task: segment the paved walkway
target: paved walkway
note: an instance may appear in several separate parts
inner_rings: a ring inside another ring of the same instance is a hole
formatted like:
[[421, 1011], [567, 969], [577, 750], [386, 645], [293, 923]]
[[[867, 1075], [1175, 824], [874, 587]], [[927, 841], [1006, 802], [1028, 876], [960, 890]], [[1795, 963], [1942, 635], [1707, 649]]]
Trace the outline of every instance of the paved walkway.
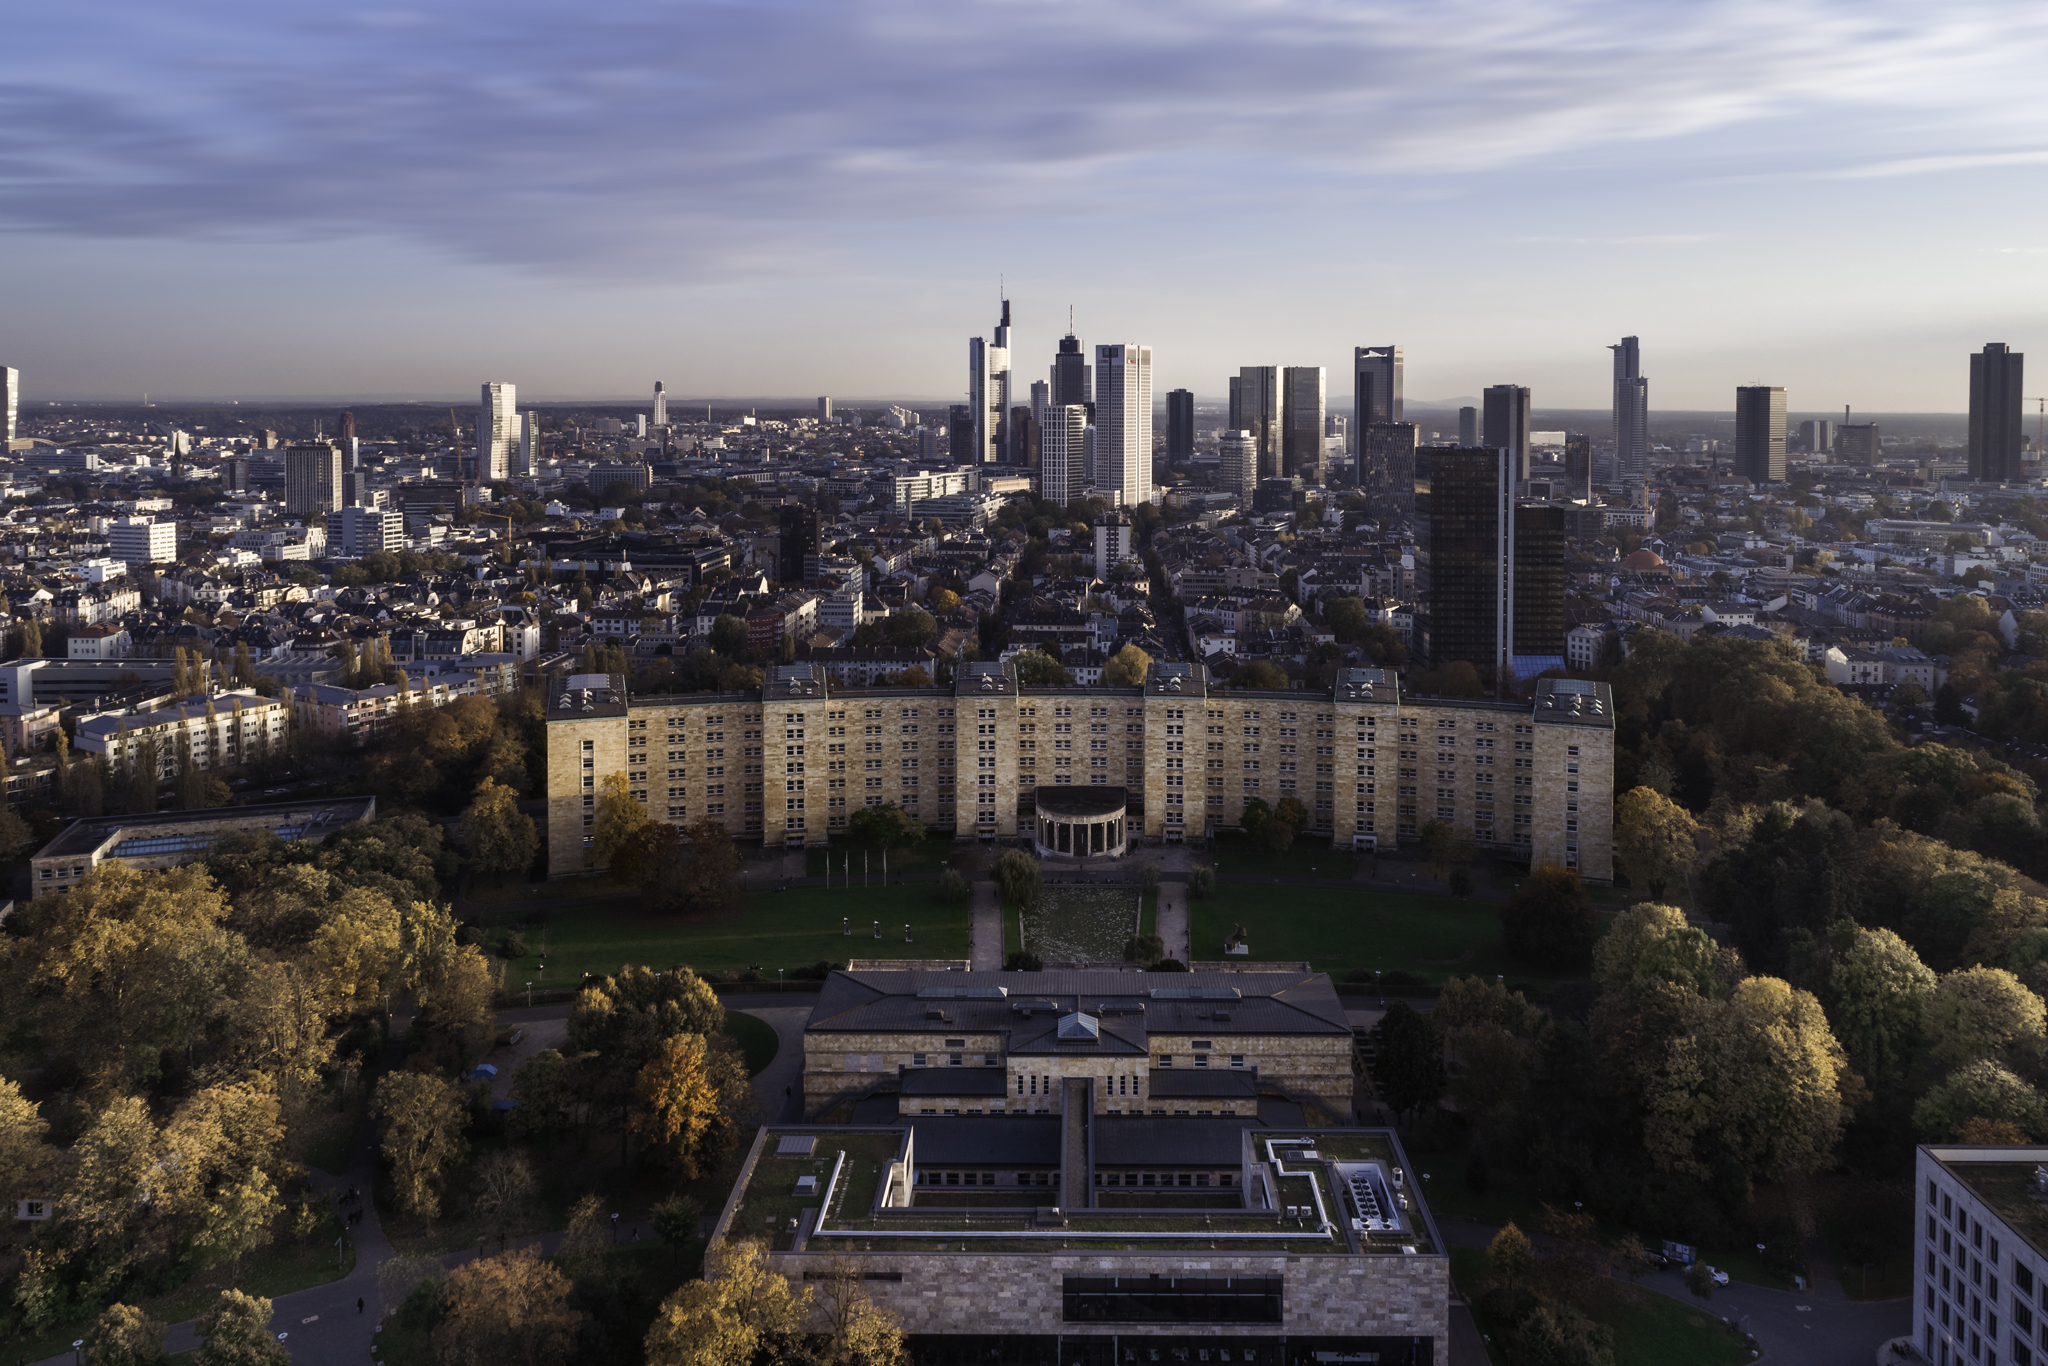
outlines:
[[[1164, 943], [1165, 956], [1190, 964], [1195, 956], [1191, 942], [1190, 913], [1187, 883], [1183, 882], [1162, 882], [1158, 888], [1156, 931]], [[1218, 945], [1211, 957], [1220, 956], [1222, 946]]]
[[1001, 919], [1000, 897], [993, 881], [977, 881], [971, 884], [970, 961], [972, 969], [978, 971], [1000, 970], [1004, 962], [1004, 940]]

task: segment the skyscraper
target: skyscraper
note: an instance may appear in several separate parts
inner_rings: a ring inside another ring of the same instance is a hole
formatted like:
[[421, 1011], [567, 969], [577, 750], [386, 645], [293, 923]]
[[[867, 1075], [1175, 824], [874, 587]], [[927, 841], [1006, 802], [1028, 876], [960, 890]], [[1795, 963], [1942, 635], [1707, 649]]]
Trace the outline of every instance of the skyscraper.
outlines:
[[1237, 494], [1249, 509], [1256, 491], [1258, 480], [1257, 443], [1249, 432], [1233, 429], [1220, 433], [1218, 446], [1219, 456], [1218, 486], [1222, 491]]
[[657, 381], [654, 387], [652, 422], [656, 428], [668, 426], [667, 399], [663, 382]]
[[777, 580], [786, 586], [802, 583], [811, 575], [806, 565], [814, 567], [819, 551], [819, 523], [816, 509], [808, 504], [785, 504], [777, 508], [778, 538], [776, 572]]
[[345, 443], [357, 440], [356, 422], [352, 411], [345, 411], [339, 413], [338, 424], [338, 435], [340, 440]]
[[1024, 404], [1011, 408], [1009, 419], [1010, 454], [1012, 463], [1021, 468], [1035, 468], [1041, 460], [1041, 424], [1036, 411]]
[[1609, 347], [1612, 354], [1612, 404], [1615, 446], [1616, 476], [1623, 481], [1640, 482], [1648, 477], [1647, 380], [1641, 375], [1639, 338], [1630, 336]]
[[1496, 385], [1483, 390], [1483, 446], [1508, 450], [1514, 455], [1515, 479], [1526, 480], [1529, 474], [1531, 418], [1530, 413], [1530, 391], [1526, 386]]
[[1783, 386], [1740, 386], [1736, 395], [1736, 472], [1747, 477], [1755, 484], [1784, 481], [1786, 477], [1786, 398]]
[[817, 419], [820, 425], [830, 425], [833, 420], [833, 414], [832, 399], [828, 396], [818, 396], [817, 401]]
[[488, 381], [482, 385], [477, 434], [476, 477], [479, 482], [501, 481], [509, 477], [512, 453], [518, 442], [519, 430], [516, 408], [516, 384]]
[[1464, 448], [1473, 448], [1479, 445], [1480, 429], [1478, 408], [1467, 406], [1459, 408], [1458, 445]]
[[1591, 441], [1587, 434], [1580, 432], [1567, 432], [1564, 450], [1564, 468], [1567, 498], [1591, 501], [1592, 496], [1592, 464]]
[[[1360, 433], [1367, 425], [1399, 423], [1403, 416], [1403, 352], [1398, 345], [1356, 347], [1354, 351], [1354, 400], [1353, 433]], [[1355, 456], [1362, 450], [1362, 436], [1355, 436], [1349, 447]]]
[[1092, 411], [1093, 401], [1092, 372], [1085, 349], [1069, 326], [1070, 332], [1060, 340], [1050, 375], [1050, 404], [1056, 407], [1079, 404]]
[[539, 452], [539, 421], [536, 413], [529, 409], [520, 415], [521, 419], [518, 472], [521, 477], [531, 477], [538, 472]]
[[11, 442], [17, 438], [20, 379], [20, 372], [17, 368], [0, 366], [0, 431], [4, 431], [4, 436], [0, 436], [0, 442]]
[[1051, 394], [1049, 382], [1041, 380], [1031, 382], [1030, 390], [1030, 409], [1042, 426], [1046, 419], [1045, 414], [1046, 410], [1051, 404]]
[[1971, 355], [1968, 436], [1969, 473], [1974, 480], [1999, 482], [2021, 478], [2023, 371], [2023, 354], [2011, 351], [2005, 343], [1987, 343], [1981, 352]]
[[1167, 427], [1166, 458], [1172, 464], [1186, 463], [1194, 453], [1193, 391], [1175, 388], [1166, 395]]
[[1832, 451], [1835, 443], [1835, 424], [1828, 420], [1805, 420], [1800, 423], [1800, 446], [1804, 451], [1817, 454]]
[[1417, 431], [1415, 424], [1403, 422], [1370, 423], [1361, 433], [1358, 477], [1360, 490], [1373, 504], [1375, 515], [1386, 519], [1413, 516], [1416, 469]]
[[1040, 456], [1038, 471], [1038, 496], [1062, 508], [1079, 496], [1082, 487], [1085, 434], [1088, 429], [1086, 406], [1077, 404], [1047, 406], [1039, 434]]
[[1241, 367], [1231, 391], [1232, 405], [1228, 420], [1230, 429], [1249, 432], [1258, 453], [1260, 477], [1279, 475], [1281, 454], [1280, 373], [1276, 366]]
[[1011, 373], [1009, 351], [1010, 308], [1008, 300], [1002, 300], [1000, 319], [991, 342], [977, 336], [969, 341], [969, 404], [975, 425], [972, 464], [1002, 463], [1007, 459], [1005, 421], [1010, 405]]
[[1562, 665], [1564, 622], [1564, 508], [1554, 504], [1516, 503], [1518, 472], [1511, 450], [1490, 448], [1433, 448], [1416, 484], [1416, 589], [1421, 615], [1417, 635], [1432, 666], [1467, 661], [1500, 693], [1509, 692], [1518, 676]]
[[976, 429], [972, 406], [967, 404], [950, 405], [948, 412], [948, 439], [949, 459], [956, 464], [976, 464], [974, 440]]
[[325, 441], [292, 443], [285, 451], [285, 506], [288, 514], [304, 517], [320, 517], [343, 506], [344, 487], [341, 449], [333, 443]]
[[1152, 482], [1153, 402], [1151, 390], [1151, 347], [1137, 344], [1108, 344], [1095, 347], [1096, 431], [1095, 484], [1128, 507], [1149, 500]]
[[1312, 484], [1320, 482], [1322, 473], [1323, 428], [1327, 401], [1326, 376], [1324, 367], [1286, 367], [1283, 378], [1282, 474]]

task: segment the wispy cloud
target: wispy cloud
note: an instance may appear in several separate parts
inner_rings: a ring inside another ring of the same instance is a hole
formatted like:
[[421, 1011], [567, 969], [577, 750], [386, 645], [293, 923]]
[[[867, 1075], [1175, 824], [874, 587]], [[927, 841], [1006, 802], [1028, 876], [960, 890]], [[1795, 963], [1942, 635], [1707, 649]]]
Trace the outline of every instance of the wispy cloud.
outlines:
[[[1178, 207], [1227, 213], [1254, 196], [1304, 211], [1353, 201], [1366, 186], [1415, 188], [1541, 167], [1608, 168], [1642, 182], [1735, 164], [1856, 168], [1842, 175], [1875, 176], [2047, 160], [2043, 152], [1944, 153], [1991, 130], [2048, 143], [2048, 111], [1983, 98], [2038, 60], [2048, 11], [2014, 4], [1724, 0], [1654, 6], [1587, 0], [1456, 0], [1422, 7], [1391, 0], [1166, 0], [907, 3], [903, 0], [585, 0], [473, 0], [359, 11], [215, 0], [166, 5], [86, 0], [16, 15], [0, 112], [0, 227], [113, 236], [394, 234], [470, 259], [564, 272], [697, 279], [831, 262], [854, 236], [1043, 219], [1081, 226]], [[1620, 233], [1558, 240], [1615, 245], [1688, 245], [1702, 236]]]

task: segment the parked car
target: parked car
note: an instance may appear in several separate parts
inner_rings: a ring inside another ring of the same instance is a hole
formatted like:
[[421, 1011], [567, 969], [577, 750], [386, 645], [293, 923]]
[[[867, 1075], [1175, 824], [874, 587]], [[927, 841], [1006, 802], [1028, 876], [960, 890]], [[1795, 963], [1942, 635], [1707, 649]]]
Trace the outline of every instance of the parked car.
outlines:
[[1729, 1284], [1730, 1280], [1729, 1274], [1708, 1265], [1705, 1269], [1715, 1286], [1725, 1286]]

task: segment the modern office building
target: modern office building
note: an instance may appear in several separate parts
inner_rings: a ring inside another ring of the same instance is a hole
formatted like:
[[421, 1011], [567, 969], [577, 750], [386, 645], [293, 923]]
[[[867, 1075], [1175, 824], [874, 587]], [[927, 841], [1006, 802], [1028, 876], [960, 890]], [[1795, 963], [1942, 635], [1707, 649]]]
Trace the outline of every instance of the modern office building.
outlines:
[[1040, 455], [1038, 478], [1038, 497], [1063, 507], [1080, 496], [1084, 481], [1085, 434], [1088, 429], [1086, 407], [1078, 403], [1050, 406], [1039, 433]]
[[1458, 445], [1463, 448], [1474, 448], [1480, 444], [1480, 432], [1479, 409], [1467, 406], [1458, 409]]
[[1272, 477], [1281, 473], [1281, 388], [1279, 368], [1270, 366], [1242, 367], [1231, 383], [1228, 428], [1249, 433], [1258, 452], [1260, 477]]
[[1070, 328], [1070, 332], [1058, 342], [1058, 348], [1050, 373], [1050, 403], [1054, 408], [1079, 404], [1085, 408], [1092, 424], [1094, 398], [1091, 367], [1086, 349]]
[[1379, 422], [1363, 427], [1360, 439], [1358, 482], [1360, 490], [1373, 504], [1376, 517], [1404, 519], [1413, 515], [1418, 438], [1416, 424], [1404, 422]]
[[1417, 635], [1422, 654], [1436, 667], [1461, 660], [1472, 664], [1486, 683], [1502, 695], [1547, 668], [1563, 668], [1564, 512], [1560, 505], [1518, 502], [1516, 466], [1511, 450], [1490, 447], [1430, 449], [1425, 471], [1418, 470], [1415, 495]]
[[655, 427], [659, 428], [668, 426], [667, 399], [663, 382], [657, 381], [654, 386], [652, 421]]
[[1098, 345], [1095, 352], [1095, 486], [1127, 507], [1150, 500], [1152, 484], [1153, 404], [1151, 389], [1152, 348], [1137, 344]]
[[977, 465], [975, 441], [976, 427], [971, 404], [949, 405], [947, 430], [949, 458], [955, 465]]
[[1750, 479], [1754, 485], [1782, 482], [1786, 479], [1786, 398], [1783, 386], [1738, 386], [1736, 397], [1736, 472]]
[[775, 577], [782, 585], [791, 586], [803, 583], [807, 577], [806, 564], [815, 564], [820, 548], [819, 522], [816, 509], [811, 505], [786, 503], [777, 508], [778, 545]]
[[1828, 420], [1803, 420], [1799, 427], [1801, 449], [1809, 453], [1819, 454], [1833, 451], [1835, 444], [1835, 424]]
[[1323, 367], [1286, 367], [1283, 373], [1281, 474], [1313, 484], [1321, 482], [1324, 422], [1327, 404], [1326, 374]]
[[329, 552], [347, 557], [358, 557], [378, 551], [398, 551], [405, 547], [404, 515], [400, 509], [356, 506], [346, 506], [325, 515]]
[[516, 401], [516, 384], [488, 381], [482, 385], [477, 433], [476, 477], [479, 482], [498, 482], [510, 477], [513, 454], [519, 443], [520, 430]]
[[1183, 464], [1193, 457], [1195, 437], [1193, 393], [1186, 389], [1174, 389], [1166, 397], [1167, 430], [1166, 457], [1170, 464]]
[[345, 447], [358, 439], [356, 420], [352, 411], [344, 410], [338, 416], [338, 437]]
[[1918, 1286], [1912, 1294], [1912, 1339], [1922, 1361], [1947, 1366], [1969, 1363], [2038, 1366], [2048, 1355], [2048, 1227], [2042, 1210], [2048, 1202], [2048, 1145], [1922, 1145], [1916, 1152], [1914, 1247], [1907, 1264], [1917, 1271]]
[[2000, 482], [2021, 478], [2023, 374], [2023, 354], [2011, 351], [2005, 343], [1987, 343], [1981, 352], [1971, 355], [1968, 436], [1969, 473], [1973, 479], [1986, 482]]
[[623, 484], [637, 494], [645, 494], [652, 488], [652, 468], [644, 462], [636, 460], [613, 462], [594, 462], [590, 469], [588, 488], [592, 496], [600, 500], [605, 499], [615, 485]]
[[176, 562], [176, 525], [167, 522], [157, 523], [146, 517], [128, 517], [115, 520], [109, 526], [110, 557], [130, 565]]
[[290, 515], [305, 517], [320, 517], [343, 506], [343, 457], [340, 448], [332, 442], [312, 441], [291, 444], [285, 451], [285, 508]]
[[1880, 423], [1851, 423], [1845, 422], [1833, 428], [1833, 448], [1836, 459], [1843, 463], [1872, 465], [1882, 462]]
[[1530, 391], [1526, 386], [1494, 385], [1483, 390], [1483, 432], [1480, 444], [1490, 448], [1508, 450], [1514, 458], [1515, 480], [1520, 481], [1529, 478], [1531, 439]]
[[[1008, 433], [1013, 464], [1022, 469], [1035, 470], [1040, 463], [1042, 452], [1040, 409], [1019, 405], [1010, 410]], [[1036, 388], [1044, 388], [1041, 382]]]
[[[1403, 353], [1399, 345], [1355, 347], [1354, 352], [1354, 409], [1351, 427], [1355, 435], [1372, 424], [1400, 423], [1403, 419]], [[1355, 456], [1362, 454], [1362, 437], [1355, 437], [1348, 447]]]
[[1612, 401], [1617, 477], [1626, 482], [1640, 482], [1647, 478], [1649, 453], [1647, 381], [1642, 375], [1638, 337], [1630, 336], [1609, 347], [1612, 354]]
[[529, 410], [520, 414], [520, 440], [518, 450], [518, 476], [530, 478], [539, 473], [540, 456], [539, 416], [535, 411]]
[[18, 368], [0, 365], [0, 431], [4, 431], [4, 437], [0, 440], [9, 443], [17, 439], [20, 392], [20, 372]]
[[1002, 300], [1000, 318], [990, 342], [978, 336], [969, 340], [969, 408], [974, 424], [971, 464], [978, 465], [1007, 462], [1006, 419], [1010, 406], [1011, 371], [1009, 342], [1010, 302]]
[[1593, 472], [1591, 442], [1587, 433], [1567, 432], [1563, 459], [1567, 498], [1590, 501], [1593, 497], [1592, 488]]
[[1090, 793], [1088, 823], [1114, 827], [1115, 845], [1200, 838], [1207, 828], [1238, 828], [1248, 801], [1298, 798], [1309, 816], [1304, 836], [1347, 850], [1412, 844], [1425, 821], [1444, 819], [1462, 836], [1518, 860], [1574, 867], [1594, 881], [1612, 877], [1612, 696], [1604, 684], [1542, 677], [1524, 699], [1408, 698], [1395, 672], [1346, 668], [1326, 691], [1219, 688], [1201, 664], [1153, 663], [1142, 687], [1023, 687], [1009, 662], [968, 662], [946, 686], [840, 689], [820, 664], [773, 665], [757, 690], [631, 698], [622, 675], [563, 675], [552, 682], [546, 713], [550, 874], [565, 877], [591, 867], [599, 779], [624, 772], [630, 793], [654, 819], [679, 824], [710, 818], [769, 847], [826, 842], [861, 806], [897, 804], [925, 825], [962, 839], [1029, 836], [1065, 793]]
[[833, 420], [833, 408], [832, 399], [828, 396], [819, 396], [816, 401], [817, 405], [817, 419], [820, 425], [830, 425]]
[[1220, 489], [1238, 495], [1249, 507], [1259, 480], [1257, 441], [1250, 432], [1235, 429], [1222, 432], [1218, 440], [1218, 485]]

